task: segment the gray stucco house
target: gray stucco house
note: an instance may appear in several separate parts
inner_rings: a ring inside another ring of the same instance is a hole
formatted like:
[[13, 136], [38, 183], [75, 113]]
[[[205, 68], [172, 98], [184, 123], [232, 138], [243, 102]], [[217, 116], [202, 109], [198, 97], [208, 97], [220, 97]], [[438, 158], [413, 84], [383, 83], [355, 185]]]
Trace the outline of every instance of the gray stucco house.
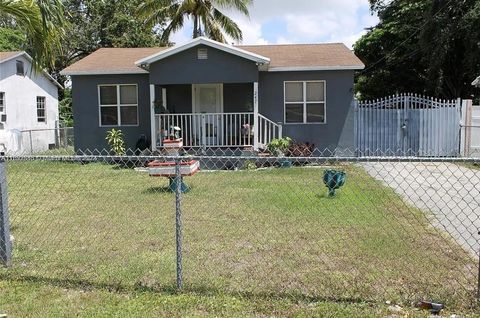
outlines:
[[168, 128], [174, 125], [181, 126], [185, 147], [244, 147], [263, 148], [271, 139], [281, 136], [288, 136], [299, 142], [309, 142], [319, 148], [354, 148], [353, 109], [352, 105], [354, 72], [365, 66], [344, 44], [230, 46], [201, 37], [183, 45], [167, 48], [108, 48], [100, 49], [65, 69], [62, 74], [71, 76], [73, 95], [73, 104], [75, 124], [75, 148], [81, 150], [106, 149], [105, 135], [107, 130], [118, 128], [123, 130], [128, 148], [134, 148], [141, 135], [147, 136], [154, 150], [162, 147], [162, 138]]

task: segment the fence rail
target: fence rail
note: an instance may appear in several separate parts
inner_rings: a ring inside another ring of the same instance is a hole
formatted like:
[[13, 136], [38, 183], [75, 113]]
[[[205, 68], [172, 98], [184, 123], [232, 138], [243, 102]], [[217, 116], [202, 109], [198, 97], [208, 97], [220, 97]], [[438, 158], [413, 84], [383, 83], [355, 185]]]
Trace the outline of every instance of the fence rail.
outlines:
[[186, 147], [254, 147], [256, 138], [259, 142], [259, 146], [264, 147], [274, 138], [280, 137], [281, 129], [280, 125], [259, 114], [258, 117], [258, 130], [254, 129], [255, 117], [253, 112], [244, 112], [242, 113], [199, 113], [177, 114], [162, 114], [156, 115], [156, 143], [157, 147], [161, 147], [163, 138], [168, 135], [169, 131], [172, 126], [177, 126], [181, 128], [184, 145]]
[[[478, 280], [480, 209], [480, 159], [400, 157], [379, 156], [366, 158], [332, 157], [277, 157], [231, 156], [227, 153], [217, 156], [105, 156], [99, 155], [65, 156], [7, 156], [0, 163], [0, 259], [12, 267], [0, 269], [0, 274], [9, 273], [8, 277], [68, 280], [73, 278], [86, 284], [113, 285], [128, 289], [144, 285], [146, 290], [181, 289], [185, 291], [231, 293], [280, 297], [351, 299], [383, 303], [388, 300], [407, 306], [417, 300], [437, 300], [458, 313], [475, 306]], [[168, 163], [174, 173], [167, 178], [149, 176], [148, 163], [155, 161]], [[199, 161], [201, 171], [187, 176], [179, 175], [193, 161]], [[346, 173], [346, 182], [342, 187], [338, 178]], [[328, 194], [338, 186], [333, 197]]]

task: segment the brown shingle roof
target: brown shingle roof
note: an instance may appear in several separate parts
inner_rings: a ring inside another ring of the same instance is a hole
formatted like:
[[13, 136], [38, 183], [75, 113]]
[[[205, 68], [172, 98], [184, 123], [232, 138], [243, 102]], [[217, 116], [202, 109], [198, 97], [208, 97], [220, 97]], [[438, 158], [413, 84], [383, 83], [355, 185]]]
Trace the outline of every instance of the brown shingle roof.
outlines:
[[10, 51], [6, 52], [0, 52], [0, 63], [4, 61], [8, 60], [13, 57], [19, 55], [23, 54], [23, 52], [21, 51]]
[[[271, 59], [269, 70], [280, 70], [284, 68], [295, 68], [304, 69], [313, 68], [322, 69], [363, 68], [363, 64], [344, 44], [338, 43], [331, 43], [327, 44], [303, 44], [281, 45], [260, 45], [254, 46], [242, 45], [236, 47], [251, 52]], [[98, 50], [81, 60], [71, 65], [62, 71], [63, 74], [110, 74], [133, 73], [145, 73], [147, 72], [135, 65], [136, 61], [167, 49], [168, 48], [103, 48]]]
[[84, 58], [64, 69], [61, 73], [68, 74], [74, 73], [75, 74], [108, 74], [131, 73], [148, 73], [135, 65], [136, 61], [147, 56], [154, 54], [166, 49], [167, 48], [101, 48]]
[[239, 48], [264, 56], [269, 57], [271, 61], [268, 69], [283, 68], [325, 68], [352, 67], [363, 68], [364, 66], [360, 59], [354, 55], [352, 51], [347, 48], [343, 43], [328, 43], [326, 44], [302, 44], [280, 45], [260, 45], [250, 46], [246, 45], [238, 46]]

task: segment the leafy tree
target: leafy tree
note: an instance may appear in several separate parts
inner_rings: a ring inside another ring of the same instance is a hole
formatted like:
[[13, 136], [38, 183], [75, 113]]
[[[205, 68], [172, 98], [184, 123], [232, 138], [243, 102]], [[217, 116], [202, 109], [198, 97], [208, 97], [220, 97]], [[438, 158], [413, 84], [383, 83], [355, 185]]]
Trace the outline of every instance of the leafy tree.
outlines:
[[152, 28], [145, 28], [142, 22], [135, 18], [132, 14], [142, 1], [138, 0], [63, 0], [65, 8], [68, 13], [66, 17], [70, 27], [67, 30], [67, 34], [66, 39], [63, 44], [64, 51], [62, 56], [58, 59], [54, 68], [52, 71], [57, 79], [62, 83], [66, 80], [60, 77], [58, 72], [72, 63], [86, 56], [99, 48], [106, 47], [150, 47], [163, 45], [156, 30], [161, 28], [161, 23], [156, 29]]
[[25, 50], [25, 46], [26, 38], [24, 34], [19, 30], [15, 30], [11, 28], [0, 27], [0, 51], [12, 51]]
[[395, 0], [391, 1], [381, 0], [371, 0], [371, 9], [379, 15], [380, 23], [366, 33], [354, 46], [355, 53], [366, 63], [366, 69], [359, 73], [356, 82], [356, 89], [364, 99], [376, 98], [400, 92], [410, 92], [430, 95], [445, 98], [470, 98], [474, 89], [470, 84], [480, 72], [480, 6], [480, 0]]
[[59, 103], [59, 117], [60, 127], [73, 127], [74, 122], [73, 119], [72, 98], [71, 93], [72, 95], [71, 88], [65, 88], [62, 99]]
[[61, 0], [0, 0], [0, 11], [3, 17], [7, 17], [10, 23], [14, 25], [16, 29], [26, 33], [27, 47], [34, 60], [34, 66], [38, 69], [44, 66], [52, 66], [61, 49], [63, 30], [65, 25], [63, 16], [64, 12]]
[[249, 16], [248, 6], [252, 4], [253, 0], [144, 0], [140, 6], [138, 12], [139, 16], [144, 19], [147, 26], [153, 26], [168, 19], [169, 21], [162, 35], [162, 40], [167, 43], [173, 33], [183, 28], [186, 19], [192, 19], [194, 24], [192, 37], [195, 38], [201, 36], [205, 36], [220, 42], [226, 42], [225, 36], [229, 35], [232, 39], [241, 41], [243, 38], [242, 32], [237, 24], [220, 10], [225, 9], [233, 9], [238, 11], [246, 16]]

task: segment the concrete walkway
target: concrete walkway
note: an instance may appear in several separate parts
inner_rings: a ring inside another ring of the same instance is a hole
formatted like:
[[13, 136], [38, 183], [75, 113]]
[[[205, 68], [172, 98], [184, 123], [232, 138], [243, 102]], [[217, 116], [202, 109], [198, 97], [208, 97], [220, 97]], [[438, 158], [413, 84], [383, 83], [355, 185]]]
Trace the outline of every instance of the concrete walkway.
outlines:
[[480, 237], [477, 233], [480, 229], [480, 171], [463, 167], [453, 163], [411, 162], [373, 162], [362, 164], [368, 173], [373, 177], [383, 182], [404, 198], [405, 201], [425, 211], [431, 212], [433, 225], [448, 232], [455, 240], [467, 250], [478, 256], [480, 247], [479, 243]]

